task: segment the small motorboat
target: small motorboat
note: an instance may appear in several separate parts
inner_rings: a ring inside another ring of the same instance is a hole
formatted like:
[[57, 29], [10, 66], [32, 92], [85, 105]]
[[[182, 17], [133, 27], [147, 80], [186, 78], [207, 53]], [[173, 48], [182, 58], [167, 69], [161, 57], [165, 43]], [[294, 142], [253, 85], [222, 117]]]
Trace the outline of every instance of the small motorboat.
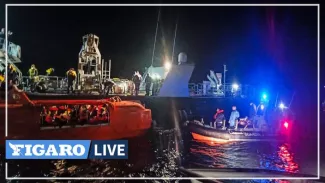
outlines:
[[272, 133], [268, 131], [248, 128], [248, 129], [241, 128], [236, 130], [234, 129], [216, 129], [207, 125], [203, 125], [203, 124], [197, 121], [187, 122], [187, 127], [193, 138], [193, 139], [203, 141], [211, 141], [215, 142], [230, 141], [279, 141], [286, 140], [285, 135], [281, 133]]

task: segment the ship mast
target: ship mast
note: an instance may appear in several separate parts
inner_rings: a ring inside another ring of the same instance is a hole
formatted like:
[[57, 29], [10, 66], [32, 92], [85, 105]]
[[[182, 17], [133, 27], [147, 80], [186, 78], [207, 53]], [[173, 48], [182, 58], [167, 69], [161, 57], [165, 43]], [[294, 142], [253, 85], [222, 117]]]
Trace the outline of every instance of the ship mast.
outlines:
[[173, 46], [172, 55], [172, 63], [170, 64], [173, 64], [174, 58], [175, 45], [176, 41], [177, 32], [178, 24], [179, 17], [178, 16], [176, 23], [175, 31], [174, 36]]
[[153, 66], [155, 51], [156, 42], [157, 38], [157, 34], [159, 25], [160, 15], [160, 10], [162, 9], [159, 8], [158, 16], [157, 21], [156, 29], [155, 33], [155, 37], [154, 42], [152, 55], [151, 66]]

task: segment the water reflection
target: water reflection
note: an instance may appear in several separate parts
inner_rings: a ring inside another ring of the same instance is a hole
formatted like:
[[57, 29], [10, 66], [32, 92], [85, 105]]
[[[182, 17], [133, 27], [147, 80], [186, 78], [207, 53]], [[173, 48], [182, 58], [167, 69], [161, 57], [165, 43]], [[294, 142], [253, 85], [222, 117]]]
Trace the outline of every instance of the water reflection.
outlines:
[[[178, 171], [177, 160], [179, 153], [172, 147], [164, 147], [155, 145], [154, 140], [153, 139], [149, 140], [148, 136], [129, 139], [129, 160], [14, 160], [8, 161], [8, 176], [11, 177], [83, 177], [176, 177]], [[160, 136], [163, 137], [168, 136], [167, 134], [161, 132]], [[102, 183], [107, 181], [98, 181]], [[0, 157], [4, 160], [4, 156]], [[84, 182], [83, 180], [78, 182]]]
[[295, 161], [294, 155], [291, 151], [289, 144], [282, 144], [274, 142], [230, 142], [226, 143], [208, 142], [192, 140], [190, 145], [190, 149], [185, 161], [188, 161], [191, 167], [220, 168], [249, 168], [256, 169], [254, 168], [282, 171], [294, 173], [298, 173], [299, 169], [298, 165]]

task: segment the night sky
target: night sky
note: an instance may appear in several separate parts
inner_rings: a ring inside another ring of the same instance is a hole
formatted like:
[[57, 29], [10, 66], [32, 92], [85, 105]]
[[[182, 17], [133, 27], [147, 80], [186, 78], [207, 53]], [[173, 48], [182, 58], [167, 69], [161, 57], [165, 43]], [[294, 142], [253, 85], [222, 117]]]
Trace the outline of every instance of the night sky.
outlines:
[[[285, 87], [289, 90], [299, 87], [317, 86], [317, 7], [161, 7], [161, 18], [157, 40], [154, 65], [162, 65], [164, 60], [171, 58], [172, 46], [176, 20], [179, 18], [177, 37], [175, 51], [175, 59], [180, 51], [187, 53], [189, 62], [197, 64], [192, 77], [192, 82], [202, 82], [211, 69], [217, 72], [222, 72], [223, 64], [227, 64], [228, 68], [227, 78], [229, 83], [235, 81], [247, 84], [260, 84]], [[144, 67], [150, 67], [157, 18], [159, 7], [9, 7], [9, 28], [14, 34], [10, 40], [22, 46], [22, 59], [23, 63], [18, 65], [26, 73], [31, 64], [35, 64], [42, 75], [48, 67], [55, 67], [57, 75], [63, 75], [65, 71], [71, 67], [77, 67], [78, 55], [82, 45], [82, 36], [88, 33], [93, 33], [100, 37], [99, 49], [104, 60], [112, 59], [112, 77], [130, 78], [134, 70], [143, 71]]]

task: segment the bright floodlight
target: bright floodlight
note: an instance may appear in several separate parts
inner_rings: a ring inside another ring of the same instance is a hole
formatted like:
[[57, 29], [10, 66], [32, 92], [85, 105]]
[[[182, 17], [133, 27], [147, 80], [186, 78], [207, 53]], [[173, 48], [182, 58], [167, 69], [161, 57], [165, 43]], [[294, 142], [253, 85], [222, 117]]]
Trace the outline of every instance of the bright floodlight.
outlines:
[[264, 105], [259, 106], [261, 107], [261, 110], [264, 110]]
[[267, 95], [265, 94], [263, 94], [263, 99], [267, 99]]
[[287, 121], [284, 123], [284, 127], [287, 129], [288, 129], [289, 123]]
[[233, 84], [232, 87], [234, 90], [238, 90], [239, 86], [238, 84]]
[[164, 66], [166, 70], [170, 70], [171, 66], [171, 64], [168, 60], [167, 63], [166, 61]]
[[279, 106], [280, 109], [284, 109], [285, 107], [285, 106], [282, 102]]

